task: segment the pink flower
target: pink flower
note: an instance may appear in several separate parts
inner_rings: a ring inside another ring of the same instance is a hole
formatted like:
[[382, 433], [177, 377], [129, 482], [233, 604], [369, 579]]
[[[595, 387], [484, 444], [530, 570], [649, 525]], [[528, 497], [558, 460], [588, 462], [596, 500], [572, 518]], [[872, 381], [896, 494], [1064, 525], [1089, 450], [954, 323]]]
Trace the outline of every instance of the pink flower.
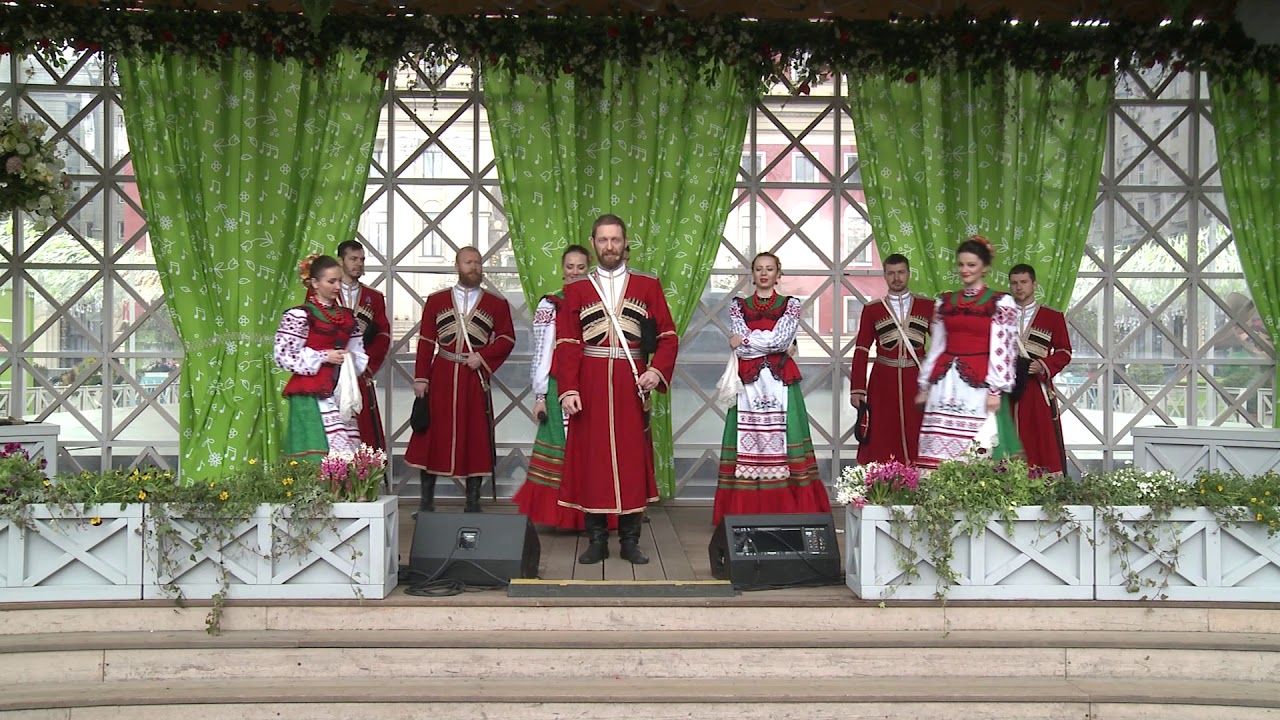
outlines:
[[8, 158], [5, 163], [5, 171], [10, 174], [16, 174], [22, 170], [22, 160], [15, 155]]

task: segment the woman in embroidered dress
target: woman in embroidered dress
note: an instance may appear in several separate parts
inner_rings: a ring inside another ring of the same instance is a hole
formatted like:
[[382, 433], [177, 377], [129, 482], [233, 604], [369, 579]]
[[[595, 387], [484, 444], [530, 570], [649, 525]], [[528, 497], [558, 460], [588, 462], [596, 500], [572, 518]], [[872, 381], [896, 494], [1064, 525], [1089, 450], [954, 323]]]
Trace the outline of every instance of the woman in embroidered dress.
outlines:
[[294, 373], [282, 391], [289, 409], [284, 453], [289, 457], [318, 461], [331, 451], [354, 451], [361, 447], [356, 417], [342, 419], [334, 393], [343, 363], [353, 363], [358, 376], [368, 363], [361, 336], [357, 333], [355, 315], [338, 302], [342, 273], [340, 264], [332, 257], [321, 255], [306, 260], [299, 270], [308, 289], [305, 303], [285, 311], [275, 337], [274, 358], [279, 367]]
[[802, 306], [798, 299], [777, 294], [776, 285], [781, 274], [780, 261], [771, 253], [760, 253], [751, 262], [756, 291], [746, 298], [734, 298], [729, 310], [732, 335], [728, 342], [738, 358], [738, 371], [743, 384], [736, 405], [727, 411], [712, 522], [717, 525], [724, 515], [767, 513], [807, 513], [830, 512], [830, 501], [819, 474], [812, 443], [798, 367], [789, 352], [797, 333]]
[[1013, 389], [1015, 376], [1016, 304], [1010, 295], [990, 289], [984, 279], [994, 257], [989, 240], [975, 235], [960, 244], [956, 253], [957, 270], [963, 285], [962, 290], [942, 293], [935, 303], [930, 350], [921, 367], [917, 403], [924, 405], [924, 417], [921, 430], [918, 463], [921, 468], [936, 468], [941, 462], [962, 456], [970, 447], [990, 415], [995, 415], [998, 443], [991, 451], [993, 458], [1008, 457], [1022, 452], [1009, 411], [1008, 393]]
[[[512, 498], [518, 509], [535, 523], [567, 530], [583, 530], [584, 514], [579, 510], [562, 506], [557, 503], [563, 463], [567, 426], [559, 404], [557, 386], [552, 371], [552, 359], [555, 346], [556, 315], [564, 296], [562, 291], [542, 297], [538, 304], [533, 321], [534, 356], [531, 365], [531, 382], [535, 397], [535, 415], [539, 423], [525, 482]], [[588, 268], [589, 256], [587, 249], [580, 245], [570, 245], [562, 255], [562, 275], [565, 282], [585, 274]]]

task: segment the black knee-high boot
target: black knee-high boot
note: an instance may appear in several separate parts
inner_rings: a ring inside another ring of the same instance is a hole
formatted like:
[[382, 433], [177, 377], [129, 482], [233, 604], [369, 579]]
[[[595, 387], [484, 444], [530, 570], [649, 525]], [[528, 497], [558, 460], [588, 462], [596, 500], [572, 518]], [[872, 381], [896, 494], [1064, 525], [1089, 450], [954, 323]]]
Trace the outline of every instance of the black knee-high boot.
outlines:
[[480, 500], [483, 478], [475, 476], [465, 478], [465, 499], [464, 512], [471, 513], [478, 513], [483, 511], [480, 505]]
[[419, 512], [434, 512], [434, 500], [436, 481], [436, 476], [423, 470], [420, 470], [420, 491], [421, 489]]
[[643, 513], [630, 513], [619, 516], [620, 557], [634, 564], [648, 564], [649, 558], [639, 549], [639, 542], [643, 517]]
[[589, 544], [587, 548], [578, 558], [579, 564], [597, 564], [609, 557], [608, 540], [609, 534], [607, 514], [587, 513], [585, 517], [585, 529]]

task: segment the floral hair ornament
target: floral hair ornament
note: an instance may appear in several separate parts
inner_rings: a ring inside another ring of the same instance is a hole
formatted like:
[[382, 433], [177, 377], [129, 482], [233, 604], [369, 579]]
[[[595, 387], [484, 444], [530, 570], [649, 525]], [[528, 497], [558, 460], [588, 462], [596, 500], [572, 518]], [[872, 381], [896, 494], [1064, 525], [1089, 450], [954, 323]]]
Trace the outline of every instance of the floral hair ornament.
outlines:
[[304, 285], [307, 284], [311, 277], [311, 266], [314, 260], [320, 256], [316, 253], [312, 253], [304, 258], [298, 267], [298, 272], [301, 280]]
[[977, 243], [985, 247], [988, 252], [990, 257], [994, 260], [995, 256], [995, 251], [991, 241], [983, 236], [976, 234], [969, 236], [968, 239]]

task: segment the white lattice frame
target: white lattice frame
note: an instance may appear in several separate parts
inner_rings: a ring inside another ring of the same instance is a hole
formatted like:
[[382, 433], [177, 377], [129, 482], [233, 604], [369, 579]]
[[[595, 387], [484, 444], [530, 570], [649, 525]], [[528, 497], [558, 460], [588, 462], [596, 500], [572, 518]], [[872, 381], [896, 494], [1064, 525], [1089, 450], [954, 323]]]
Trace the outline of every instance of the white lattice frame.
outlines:
[[[1067, 506], [1069, 521], [1061, 525], [1051, 525], [1039, 507], [1018, 507], [1012, 538], [999, 521], [991, 520], [981, 534], [967, 535], [961, 525], [964, 516], [959, 514], [949, 534], [956, 545], [967, 544], [967, 553], [954, 558], [952, 569], [960, 575], [960, 583], [946, 588], [946, 596], [950, 599], [1093, 599], [1094, 553], [1086, 538], [1093, 527], [1093, 508], [1085, 506]], [[903, 574], [897, 550], [904, 548], [912, 554], [914, 565], [919, 569], [936, 571], [936, 567], [927, 554], [912, 546], [905, 529], [899, 533], [889, 508], [868, 506], [860, 510], [846, 507], [846, 530], [848, 534], [846, 578], [850, 588], [863, 599], [933, 599], [938, 589], [931, 571], [911, 584], [894, 584]], [[1031, 563], [1053, 579], [1037, 583], [1006, 583], [1010, 575]], [[994, 567], [987, 567], [988, 547], [997, 542], [1017, 551], [1017, 555]], [[1044, 554], [1048, 548], [1066, 542], [1071, 550], [1064, 561], [1055, 561]], [[960, 565], [967, 554], [968, 563]]]
[[[7, 521], [0, 523], [0, 602], [44, 601], [137, 600], [142, 598], [142, 504], [123, 506], [29, 506], [29, 528], [23, 529]], [[75, 583], [49, 582], [69, 569], [88, 575], [84, 581]], [[52, 547], [57, 555], [44, 555]]]
[[[1162, 598], [1178, 601], [1274, 602], [1280, 595], [1280, 536], [1268, 536], [1266, 525], [1248, 520], [1235, 527], [1221, 524], [1212, 512], [1203, 508], [1174, 509], [1157, 532], [1162, 541], [1172, 538], [1182, 545], [1178, 552], [1176, 567], [1170, 569], [1158, 553], [1172, 549], [1172, 542], [1162, 542], [1154, 552], [1138, 545], [1132, 540], [1133, 524], [1150, 515], [1150, 508], [1134, 506], [1114, 508], [1126, 533], [1122, 542], [1130, 560], [1128, 570], [1155, 581], [1157, 587], [1141, 586], [1138, 592], [1127, 592], [1125, 570], [1116, 552], [1117, 538], [1107, 531], [1100, 511], [1097, 522], [1096, 565], [1096, 599], [1101, 600], [1145, 600]], [[1264, 568], [1277, 576], [1274, 580], [1251, 585], [1241, 584]], [[1162, 588], [1162, 573], [1169, 573], [1170, 585]], [[1203, 549], [1203, 562], [1192, 566]], [[1247, 509], [1239, 508], [1240, 513], [1247, 518]], [[1224, 535], [1235, 542], [1224, 543]]]
[[[250, 519], [239, 524], [231, 531], [231, 540], [215, 548], [195, 549], [192, 544], [196, 534], [191, 528], [197, 521], [174, 519], [173, 524], [183, 548], [170, 550], [166, 561], [157, 566], [157, 542], [154, 528], [147, 529], [144, 598], [172, 598], [174, 585], [187, 598], [207, 598], [222, 591], [215, 568], [220, 562], [227, 573], [227, 597], [242, 599], [336, 599], [385, 597], [396, 585], [398, 566], [398, 496], [386, 496], [373, 503], [334, 503], [331, 517], [337, 533], [323, 530], [320, 536], [309, 541], [304, 556], [284, 542], [276, 543], [275, 532], [289, 533], [294, 522], [329, 524], [329, 519], [293, 521], [282, 517], [275, 506], [261, 505]], [[325, 564], [344, 576], [344, 580], [321, 582], [299, 579], [300, 574], [318, 564]], [[184, 579], [191, 571], [212, 565], [213, 578]]]

